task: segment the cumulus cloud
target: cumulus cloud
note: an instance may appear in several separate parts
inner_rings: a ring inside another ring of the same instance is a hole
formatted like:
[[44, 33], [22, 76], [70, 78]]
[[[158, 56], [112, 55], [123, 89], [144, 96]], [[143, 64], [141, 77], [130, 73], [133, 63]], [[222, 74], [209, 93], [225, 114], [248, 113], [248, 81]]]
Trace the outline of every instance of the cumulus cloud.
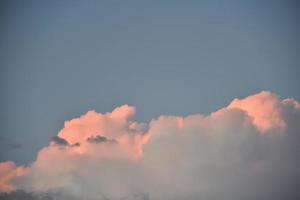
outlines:
[[14, 162], [9, 161], [5, 161], [7, 162], [1, 162], [0, 165], [0, 192], [9, 192], [15, 190], [15, 188], [12, 183], [13, 179], [23, 176], [24, 176], [29, 173], [29, 168], [23, 167], [24, 166], [17, 167]]
[[52, 141], [49, 145], [40, 150], [36, 159], [28, 168], [18, 167], [13, 163], [0, 163], [0, 185], [1, 191], [10, 191], [18, 189], [28, 192], [45, 193], [62, 190], [64, 195], [71, 195], [81, 199], [150, 199], [154, 200], [177, 199], [270, 199], [298, 199], [300, 194], [296, 186], [300, 184], [300, 163], [298, 154], [300, 150], [300, 103], [293, 99], [280, 99], [277, 95], [267, 91], [263, 91], [242, 99], [234, 99], [228, 106], [208, 115], [170, 116], [164, 115], [152, 120], [147, 124], [134, 121], [135, 108], [127, 105], [119, 107], [108, 113], [98, 113], [94, 111], [90, 111], [79, 117], [65, 122], [64, 127]]
[[282, 116], [282, 112], [283, 106], [279, 105], [282, 103], [278, 97], [278, 96], [267, 91], [262, 91], [261, 93], [250, 96], [243, 99], [235, 99], [230, 103], [229, 108], [238, 108], [246, 112], [249, 116], [253, 118], [253, 124], [263, 132], [273, 128], [282, 128], [286, 125], [284, 120]]

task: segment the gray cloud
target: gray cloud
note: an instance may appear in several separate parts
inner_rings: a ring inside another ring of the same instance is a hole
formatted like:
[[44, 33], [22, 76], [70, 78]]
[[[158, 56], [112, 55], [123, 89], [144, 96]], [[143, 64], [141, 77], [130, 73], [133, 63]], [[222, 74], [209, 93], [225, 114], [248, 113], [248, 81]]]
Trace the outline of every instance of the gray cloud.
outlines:
[[[110, 200], [110, 198], [104, 196], [99, 194], [99, 196], [95, 197], [90, 197], [80, 196], [80, 197], [69, 194], [63, 191], [59, 191], [39, 192], [27, 192], [23, 190], [18, 190], [13, 192], [7, 193], [0, 193], [0, 200], [59, 200], [57, 199], [64, 200]], [[123, 197], [118, 200], [149, 200], [149, 196], [148, 194], [138, 193], [134, 193], [124, 197]]]
[[95, 135], [97, 136], [92, 136], [87, 138], [86, 141], [92, 143], [116, 143], [117, 141], [113, 139], [107, 139], [106, 137], [99, 135]]
[[51, 138], [51, 140], [54, 144], [62, 146], [77, 147], [81, 146], [80, 145], [80, 144], [81, 143], [77, 142], [73, 144], [69, 144], [68, 141], [58, 136], [55, 136]]
[[66, 146], [70, 144], [64, 139], [58, 136], [55, 136], [51, 138], [51, 141], [58, 145]]
[[22, 190], [18, 190], [13, 192], [7, 193], [0, 193], [0, 200], [55, 200], [59, 199], [68, 200], [78, 200], [80, 199], [76, 197], [66, 193], [62, 191], [48, 192], [27, 192]]

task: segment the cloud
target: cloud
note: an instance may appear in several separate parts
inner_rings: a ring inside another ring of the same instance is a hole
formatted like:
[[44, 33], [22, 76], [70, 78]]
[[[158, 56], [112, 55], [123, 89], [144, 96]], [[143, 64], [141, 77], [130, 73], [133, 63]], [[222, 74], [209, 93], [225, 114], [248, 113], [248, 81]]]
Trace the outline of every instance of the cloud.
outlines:
[[0, 165], [0, 192], [9, 192], [14, 190], [15, 189], [12, 182], [14, 178], [20, 177], [25, 175], [28, 174], [29, 170], [28, 168], [22, 166], [18, 167], [14, 163], [10, 161], [5, 161], [7, 162], [1, 162]]
[[94, 136], [88, 137], [86, 141], [92, 143], [116, 143], [116, 140], [107, 139], [106, 137], [99, 135]]
[[75, 147], [79, 147], [80, 145], [80, 143], [78, 142], [75, 143], [70, 145], [65, 139], [59, 137], [59, 136], [55, 136], [51, 138], [51, 139], [50, 145], [55, 145], [64, 146]]
[[[147, 124], [134, 121], [135, 108], [127, 105], [123, 105], [108, 113], [98, 113], [94, 111], [90, 111], [79, 117], [65, 122], [64, 127], [49, 145], [40, 150], [35, 161], [28, 168], [28, 172], [17, 175], [13, 173], [7, 178], [5, 171], [5, 167], [0, 168], [1, 191], [10, 191], [18, 189], [28, 192], [47, 193], [54, 191], [62, 191], [66, 195], [71, 195], [81, 199], [150, 199], [154, 200], [173, 199], [244, 199], [297, 199], [300, 195], [297, 187], [300, 183], [300, 163], [298, 154], [300, 150], [300, 123], [300, 103], [293, 99], [280, 99], [277, 95], [267, 91], [263, 91], [242, 99], [235, 99], [227, 106], [208, 115], [171, 116], [165, 115], [153, 119]], [[6, 171], [13, 172], [20, 168], [11, 163], [2, 165], [6, 167]]]
[[20, 190], [18, 190], [13, 192], [7, 193], [0, 193], [0, 199], [7, 200], [55, 200], [59, 199], [68, 200], [82, 200], [77, 197], [73, 195], [69, 194], [65, 194], [65, 192], [61, 191], [57, 191], [39, 192], [31, 192]]
[[55, 144], [64, 146], [69, 145], [67, 141], [64, 139], [59, 137], [59, 136], [55, 136], [51, 138], [51, 141]]
[[282, 111], [283, 107], [281, 105], [282, 103], [278, 97], [278, 96], [267, 91], [263, 91], [258, 94], [247, 97], [243, 99], [234, 99], [227, 108], [237, 108], [247, 112], [248, 115], [253, 118], [253, 124], [263, 132], [275, 128], [284, 128], [286, 125], [282, 116]]
[[[55, 200], [59, 199], [68, 200], [82, 200], [82, 199], [73, 195], [69, 194], [67, 194], [63, 191], [59, 191], [41, 192], [27, 192], [22, 190], [18, 190], [10, 193], [0, 193], [0, 199], [7, 200]], [[134, 193], [122, 198], [121, 200], [149, 200], [149, 194], [138, 193]], [[101, 196], [97, 198], [93, 198], [93, 200], [100, 200], [98, 199], [108, 200], [108, 198], [104, 196]]]

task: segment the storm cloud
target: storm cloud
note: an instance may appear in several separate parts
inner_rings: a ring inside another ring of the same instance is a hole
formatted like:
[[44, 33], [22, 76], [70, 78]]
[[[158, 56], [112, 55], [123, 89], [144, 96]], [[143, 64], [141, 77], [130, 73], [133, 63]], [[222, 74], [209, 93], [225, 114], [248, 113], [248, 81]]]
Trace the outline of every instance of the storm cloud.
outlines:
[[149, 199], [153, 200], [210, 199], [234, 200], [241, 199], [300, 199], [300, 194], [297, 187], [300, 183], [300, 162], [299, 158], [300, 146], [300, 103], [293, 99], [282, 99], [275, 94], [268, 91], [261, 92], [241, 99], [235, 99], [227, 106], [207, 115], [198, 114], [185, 116], [175, 116], [163, 115], [153, 119], [148, 123], [142, 123], [134, 121], [135, 108], [128, 105], [121, 106], [108, 113], [99, 113], [95, 111], [90, 111], [83, 115], [65, 122], [64, 127], [50, 144], [39, 151], [36, 160], [28, 166], [17, 166], [12, 162], [0, 163], [0, 188], [2, 192], [24, 191], [24, 193], [46, 194], [56, 191], [63, 191], [63, 195], [70, 195], [80, 199]]

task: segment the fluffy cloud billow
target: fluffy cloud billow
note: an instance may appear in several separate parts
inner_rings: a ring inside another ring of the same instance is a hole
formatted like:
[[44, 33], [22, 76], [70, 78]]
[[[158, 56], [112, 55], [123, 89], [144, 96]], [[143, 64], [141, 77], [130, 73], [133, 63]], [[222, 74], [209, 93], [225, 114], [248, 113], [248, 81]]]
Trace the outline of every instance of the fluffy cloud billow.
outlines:
[[280, 99], [277, 95], [267, 91], [262, 92], [240, 99], [234, 99], [228, 106], [208, 115], [171, 116], [165, 115], [153, 119], [148, 123], [141, 123], [134, 121], [135, 108], [127, 105], [121, 106], [108, 113], [98, 113], [94, 111], [90, 111], [83, 115], [65, 122], [63, 129], [50, 141], [49, 145], [40, 150], [35, 161], [27, 166], [16, 166], [12, 161], [0, 163], [0, 192], [11, 192], [3, 198], [9, 199], [9, 195], [23, 194], [57, 194], [79, 199], [149, 199], [153, 200], [210, 199], [300, 199], [300, 193], [297, 187], [300, 183], [300, 103], [293, 99]]

